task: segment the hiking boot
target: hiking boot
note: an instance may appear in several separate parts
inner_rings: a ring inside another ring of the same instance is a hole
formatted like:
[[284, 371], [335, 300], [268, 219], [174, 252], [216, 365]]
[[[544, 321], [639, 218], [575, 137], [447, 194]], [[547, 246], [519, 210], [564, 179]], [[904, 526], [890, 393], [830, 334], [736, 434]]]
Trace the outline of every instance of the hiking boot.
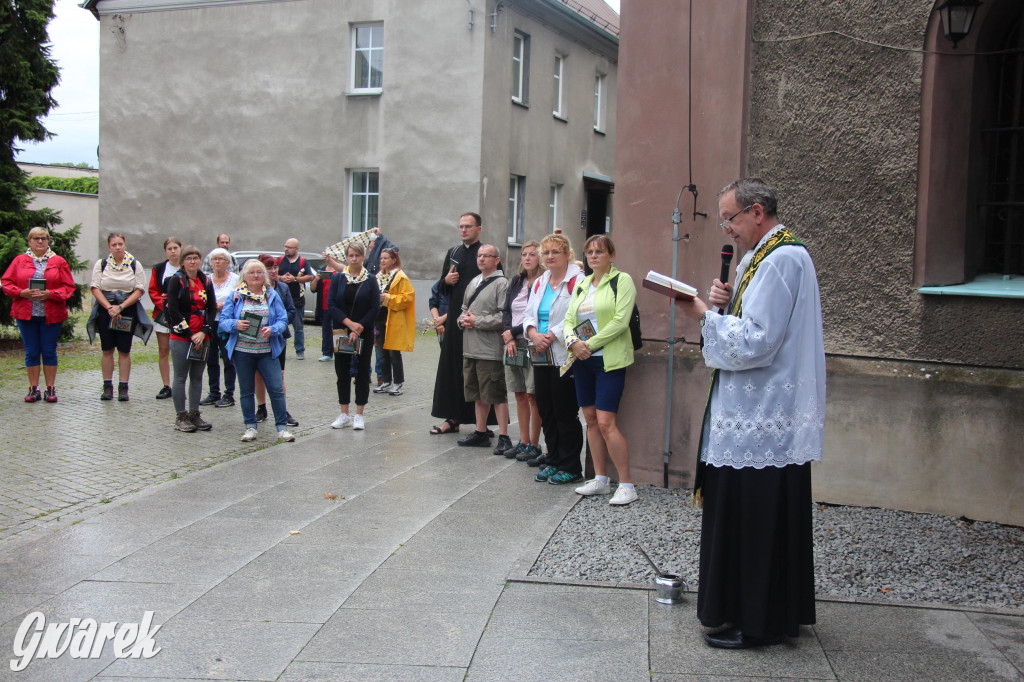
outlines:
[[37, 386], [31, 386], [24, 400], [25, 402], [32, 403], [40, 401], [42, 399], [42, 395], [40, 391]]
[[199, 430], [204, 431], [208, 431], [212, 429], [212, 424], [203, 419], [199, 410], [193, 410], [188, 415], [189, 418], [194, 426]]
[[176, 430], [189, 433], [195, 432], [198, 430], [196, 425], [192, 421], [188, 412], [178, 412], [174, 426]]
[[490, 444], [490, 439], [486, 433], [487, 432], [474, 431], [473, 433], [457, 441], [458, 446], [471, 447], [488, 447]]
[[108, 401], [113, 400], [113, 389], [112, 384], [104, 383], [102, 391], [100, 400]]
[[504, 452], [504, 456], [509, 459], [516, 459], [518, 455], [522, 452], [524, 448], [528, 447], [520, 441], [512, 447], [508, 449]]
[[497, 456], [505, 455], [508, 450], [512, 450], [514, 447], [510, 439], [507, 435], [499, 435], [497, 443], [491, 453]]
[[117, 400], [122, 402], [129, 401], [128, 387], [128, 383], [124, 382], [119, 382], [118, 389], [118, 395]]
[[168, 385], [164, 385], [162, 389], [158, 393], [156, 396], [156, 399], [167, 399], [172, 397], [172, 390]]
[[255, 417], [255, 421], [258, 423], [264, 422], [267, 420], [268, 416], [266, 404], [262, 404], [257, 406]]
[[537, 482], [543, 482], [548, 481], [549, 478], [558, 472], [557, 468], [553, 466], [546, 466], [538, 472], [535, 476], [534, 480]]
[[561, 485], [574, 483], [583, 480], [583, 476], [580, 474], [559, 470], [550, 476], [549, 477], [547, 483], [554, 485]]

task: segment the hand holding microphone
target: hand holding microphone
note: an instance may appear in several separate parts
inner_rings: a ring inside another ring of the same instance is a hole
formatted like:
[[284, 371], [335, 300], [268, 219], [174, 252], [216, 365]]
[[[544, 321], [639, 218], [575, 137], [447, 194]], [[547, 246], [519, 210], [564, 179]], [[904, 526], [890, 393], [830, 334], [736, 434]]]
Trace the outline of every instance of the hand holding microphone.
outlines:
[[734, 247], [731, 245], [723, 245], [721, 253], [722, 262], [720, 278], [714, 280], [708, 295], [709, 301], [714, 306], [719, 308], [719, 314], [725, 314], [725, 310], [731, 300], [733, 287], [728, 282], [731, 261], [734, 253]]

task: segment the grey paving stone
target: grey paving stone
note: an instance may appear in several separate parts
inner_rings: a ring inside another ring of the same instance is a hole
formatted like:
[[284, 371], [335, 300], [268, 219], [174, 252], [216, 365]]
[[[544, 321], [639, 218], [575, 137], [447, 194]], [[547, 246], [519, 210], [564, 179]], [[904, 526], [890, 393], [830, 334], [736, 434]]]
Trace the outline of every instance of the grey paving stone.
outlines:
[[488, 625], [488, 633], [498, 637], [590, 641], [594, 640], [621, 642], [646, 640], [648, 615], [647, 594], [641, 591], [624, 591], [596, 588], [541, 584], [511, 583], [504, 591]]
[[811, 628], [802, 628], [800, 637], [775, 646], [741, 651], [729, 651], [710, 648], [703, 640], [704, 629], [696, 619], [696, 600], [694, 595], [688, 595], [687, 601], [681, 604], [665, 605], [656, 603], [652, 592], [644, 592], [649, 602], [649, 631], [650, 667], [653, 672], [689, 675], [709, 675], [715, 677], [732, 677], [820, 679], [835, 679], [828, 661]]
[[405, 682], [459, 682], [465, 678], [466, 669], [455, 667], [354, 664], [326, 662], [306, 662], [298, 661], [291, 664], [280, 678], [278, 682], [391, 682], [398, 680]]
[[156, 636], [156, 643], [163, 648], [156, 656], [148, 660], [121, 659], [116, 661], [103, 673], [109, 677], [133, 676], [241, 680], [275, 680], [319, 628], [318, 624], [260, 622], [205, 621], [171, 619]]
[[468, 667], [478, 640], [487, 620], [487, 614], [428, 611], [416, 608], [396, 609], [342, 609], [327, 622], [297, 658], [303, 661], [327, 661], [397, 665]]
[[465, 539], [459, 538], [426, 538], [417, 534], [408, 541], [387, 560], [385, 566], [390, 569], [425, 570], [463, 574], [483, 574], [505, 578], [515, 563], [520, 548], [501, 542], [482, 542], [476, 538]]
[[56, 659], [33, 659], [23, 671], [13, 672], [10, 667], [11, 658], [15, 658], [14, 647], [17, 625], [0, 627], [0, 641], [3, 645], [0, 661], [0, 682], [77, 682], [90, 680], [106, 668], [115, 660], [112, 647], [108, 642], [97, 659], [80, 658], [75, 659], [66, 654]]
[[15, 627], [20, 623], [25, 613], [32, 611], [34, 606], [44, 603], [55, 595], [46, 593], [0, 593], [0, 626], [13, 623]]
[[916, 608], [886, 608], [870, 605], [820, 603], [817, 609], [817, 624], [813, 627], [824, 651], [865, 651], [911, 653], [920, 653], [958, 651], [992, 655], [998, 651], [975, 625], [966, 613]]
[[1018, 670], [1024, 672], [1024, 617], [972, 613], [968, 615], [972, 621], [979, 629], [1008, 660], [1016, 666]]
[[91, 577], [96, 580], [138, 582], [184, 583], [211, 586], [220, 582], [260, 554], [260, 550], [244, 549], [223, 549], [195, 546], [184, 547], [154, 544], [114, 563]]
[[258, 550], [272, 547], [288, 536], [295, 525], [288, 520], [270, 518], [266, 519], [238, 518], [229, 516], [211, 515], [196, 522], [170, 535], [151, 546], [161, 548], [184, 548], [202, 547], [222, 549], [235, 549]]
[[510, 681], [525, 682], [548, 682], [552, 680], [590, 682], [594, 680], [614, 680], [624, 682], [649, 682], [650, 678], [647, 666], [647, 647], [644, 641], [620, 641], [611, 645], [606, 641], [547, 638], [541, 639], [519, 639], [495, 635], [488, 630], [482, 640], [468, 672], [467, 680], [486, 682]]
[[58, 593], [64, 591], [80, 581], [91, 577], [119, 560], [121, 556], [91, 555], [80, 555], [57, 553], [49, 555], [45, 562], [22, 560], [18, 554], [2, 553], [0, 557], [0, 593], [27, 593], [31, 592]]
[[461, 613], [490, 613], [505, 585], [504, 580], [500, 578], [423, 570], [396, 570], [382, 567], [369, 576], [345, 602], [343, 609], [384, 609], [410, 607], [421, 608], [428, 611], [451, 611]]
[[1020, 672], [1001, 655], [960, 654], [937, 651], [925, 653], [905, 653], [849, 650], [851, 651], [827, 651], [828, 658], [838, 678], [844, 682], [859, 682], [941, 680], [1002, 681], [1024, 679]]
[[[413, 536], [430, 518], [424, 519], [420, 513], [405, 513], [397, 509], [390, 513], [363, 514], [355, 512], [349, 515], [340, 503], [337, 513], [328, 514], [302, 527], [298, 536], [290, 536], [283, 541], [284, 544], [325, 545], [329, 546], [340, 543], [369, 549], [376, 548], [386, 548], [389, 555], [398, 546]], [[358, 524], [353, 520], [358, 518]]]
[[64, 592], [25, 608], [17, 617], [9, 620], [6, 624], [19, 624], [31, 611], [38, 611], [44, 614], [47, 622], [67, 622], [72, 618], [91, 618], [99, 622], [140, 622], [145, 611], [154, 611], [153, 623], [158, 625], [163, 623], [201, 595], [203, 591], [202, 586], [186, 584], [173, 585], [165, 584], [93, 581], [86, 580], [79, 583]]

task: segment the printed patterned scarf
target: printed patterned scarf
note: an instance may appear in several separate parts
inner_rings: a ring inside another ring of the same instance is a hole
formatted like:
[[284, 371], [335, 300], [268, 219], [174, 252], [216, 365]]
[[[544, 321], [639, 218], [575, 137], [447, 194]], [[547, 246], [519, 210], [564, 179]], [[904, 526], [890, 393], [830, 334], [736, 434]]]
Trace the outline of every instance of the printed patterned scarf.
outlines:
[[134, 270], [135, 257], [130, 253], [126, 251], [121, 263], [117, 265], [111, 253], [106, 259], [107, 267], [115, 271], [119, 271]]
[[351, 274], [350, 269], [351, 266], [346, 266], [343, 271], [349, 284], [358, 284], [367, 280], [369, 274], [366, 268], [362, 267], [359, 275], [357, 276]]
[[376, 276], [379, 289], [381, 293], [385, 292], [387, 288], [393, 280], [398, 271], [396, 268], [388, 273], [382, 271], [378, 272]]
[[[244, 298], [256, 304], [262, 304], [267, 299], [269, 288], [265, 283], [263, 287], [262, 292], [258, 294], [251, 291], [248, 287], [246, 283], [243, 282], [236, 287], [236, 291]], [[204, 293], [204, 301], [205, 299], [205, 291]]]
[[30, 257], [38, 264], [44, 264], [48, 259], [57, 255], [49, 246], [46, 251], [42, 256], [38, 256], [33, 253], [31, 249], [28, 249], [24, 254]]

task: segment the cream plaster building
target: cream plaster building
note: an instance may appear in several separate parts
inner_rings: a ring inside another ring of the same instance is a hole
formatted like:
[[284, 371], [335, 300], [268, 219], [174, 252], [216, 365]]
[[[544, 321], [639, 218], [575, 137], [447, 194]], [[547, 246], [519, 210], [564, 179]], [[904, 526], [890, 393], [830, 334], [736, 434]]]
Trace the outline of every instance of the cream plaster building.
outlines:
[[88, 0], [82, 5], [101, 21], [100, 154], [105, 189], [100, 199], [100, 230], [125, 232], [132, 251], [148, 264], [160, 260], [162, 239], [171, 234], [210, 249], [220, 231], [233, 235], [232, 248], [280, 250], [288, 237], [298, 237], [304, 251], [316, 251], [350, 233], [377, 225], [402, 248], [405, 270], [414, 278], [437, 278], [445, 248], [457, 242], [457, 220], [464, 210], [482, 213], [486, 239], [509, 249], [508, 260], [518, 262], [516, 245], [561, 227], [582, 244], [581, 215], [590, 231], [605, 231], [608, 221], [613, 178], [618, 16], [600, 0]]

